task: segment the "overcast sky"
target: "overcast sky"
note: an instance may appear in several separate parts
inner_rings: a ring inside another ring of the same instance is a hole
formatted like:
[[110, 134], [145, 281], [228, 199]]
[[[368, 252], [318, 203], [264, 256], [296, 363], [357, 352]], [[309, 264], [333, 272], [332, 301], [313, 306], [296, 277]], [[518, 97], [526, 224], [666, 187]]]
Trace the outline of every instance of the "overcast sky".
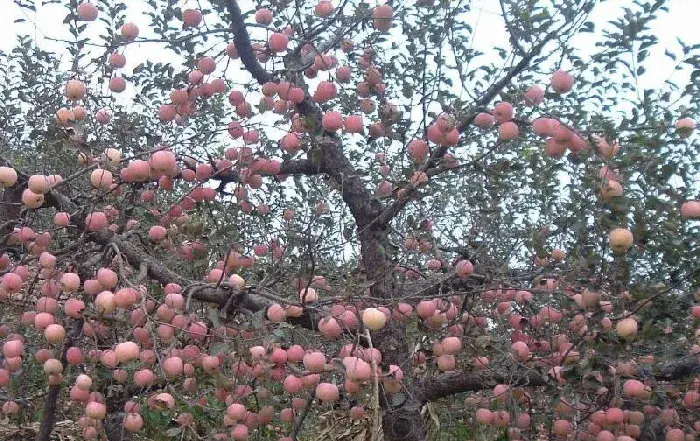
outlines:
[[[40, 7], [42, 0], [34, 0], [39, 12], [37, 17], [27, 17], [22, 14], [19, 7], [10, 0], [0, 0], [0, 50], [8, 51], [13, 46], [16, 34], [29, 32], [45, 43], [42, 36], [66, 37], [69, 31], [60, 23], [65, 15], [65, 8], [54, 5]], [[668, 14], [662, 14], [653, 27], [662, 42], [675, 46], [675, 38], [679, 37], [690, 43], [700, 43], [700, 34], [697, 27], [697, 20], [700, 15], [700, 0], [670, 0], [671, 9]], [[508, 43], [505, 32], [493, 32], [494, 29], [503, 29], [498, 0], [472, 0], [472, 23], [476, 25], [476, 35], [473, 43], [476, 48], [489, 48], [495, 45], [504, 46]], [[632, 5], [632, 0], [609, 0], [597, 6], [592, 16], [600, 30], [606, 21], [619, 15], [619, 8]], [[145, 28], [146, 18], [141, 16], [136, 0], [128, 2], [134, 5], [127, 15], [129, 20], [142, 24], [142, 32]], [[196, 1], [182, 1], [180, 5], [196, 7]], [[18, 24], [13, 22], [19, 18], [30, 19], [30, 22]], [[582, 39], [579, 48], [592, 46]], [[659, 65], [659, 69], [664, 67]]]
[[[653, 28], [661, 43], [651, 54], [646, 74], [641, 78], [642, 85], [648, 88], [658, 87], [667, 79], [673, 68], [671, 60], [663, 55], [664, 48], [678, 49], [677, 36], [691, 44], [700, 43], [700, 33], [697, 29], [697, 19], [700, 15], [700, 0], [669, 0], [670, 12], [661, 14], [658, 20], [654, 23]], [[66, 26], [61, 23], [66, 13], [66, 8], [56, 5], [40, 6], [43, 0], [36, 0], [38, 14], [34, 16], [27, 16], [10, 0], [0, 0], [0, 5], [6, 4], [10, 6], [0, 6], [0, 50], [9, 51], [15, 42], [18, 33], [28, 33], [36, 38], [44, 49], [60, 52], [63, 50], [60, 44], [47, 41], [44, 36], [71, 39]], [[498, 0], [472, 0], [472, 12], [468, 19], [475, 32], [471, 44], [476, 49], [482, 50], [487, 53], [494, 47], [508, 47], [508, 41], [500, 11]], [[167, 52], [157, 51], [157, 43], [141, 43], [128, 46], [126, 51], [127, 59], [126, 74], [146, 57], [155, 62], [168, 62]], [[608, 0], [597, 6], [592, 15], [598, 32], [606, 26], [606, 22], [619, 16], [620, 8], [634, 4], [631, 0]], [[127, 12], [128, 20], [133, 21], [140, 25], [141, 35], [148, 37], [147, 20], [137, 1], [133, 0], [129, 2], [130, 8]], [[574, 46], [586, 53], [595, 51], [595, 38], [591, 38], [590, 34], [583, 34], [574, 41]], [[196, 0], [180, 1], [181, 6], [196, 7]], [[93, 23], [88, 28], [88, 33], [96, 31], [103, 24]], [[253, 6], [247, 1], [241, 1], [241, 5], [244, 10]], [[14, 23], [19, 18], [26, 19], [24, 23]], [[684, 78], [675, 77], [682, 83]]]

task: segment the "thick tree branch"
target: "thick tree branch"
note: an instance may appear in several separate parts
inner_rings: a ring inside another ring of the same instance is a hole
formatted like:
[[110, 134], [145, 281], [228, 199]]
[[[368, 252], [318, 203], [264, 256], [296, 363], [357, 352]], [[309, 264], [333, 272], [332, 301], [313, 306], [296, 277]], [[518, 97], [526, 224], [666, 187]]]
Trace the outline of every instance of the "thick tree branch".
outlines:
[[[391, 285], [392, 272], [386, 263], [387, 259], [382, 247], [382, 243], [386, 237], [386, 230], [374, 222], [383, 208], [381, 203], [372, 197], [360, 178], [359, 174], [343, 152], [342, 143], [339, 137], [324, 130], [322, 126], [322, 110], [306, 91], [304, 100], [296, 106], [298, 113], [305, 117], [305, 123], [316, 144], [309, 153], [309, 158], [318, 164], [321, 171], [329, 176], [336, 190], [341, 192], [342, 198], [351, 212], [356, 223], [361, 247], [362, 261], [367, 273], [367, 277], [376, 282], [370, 289], [373, 296], [381, 298], [390, 298], [393, 292]], [[272, 80], [272, 76], [262, 68], [255, 58], [246, 29], [243, 15], [235, 0], [230, 0], [227, 5], [235, 36], [239, 55], [245, 67], [260, 84]], [[393, 350], [379, 345], [388, 362], [404, 366], [408, 352], [405, 346], [405, 331], [392, 324], [392, 339], [382, 339], [382, 342], [395, 342]], [[298, 53], [288, 56], [287, 65], [299, 65], [301, 61]], [[303, 90], [307, 89], [298, 75], [289, 72], [291, 81], [296, 81]]]
[[547, 378], [534, 370], [523, 370], [519, 372], [495, 373], [486, 371], [482, 373], [474, 372], [456, 372], [443, 374], [435, 377], [422, 380], [414, 385], [414, 397], [422, 403], [429, 402], [463, 392], [478, 391], [492, 388], [498, 384], [507, 384], [513, 386], [524, 387], [528, 386], [532, 387], [543, 386], [547, 384]]
[[678, 361], [664, 366], [657, 374], [653, 374], [655, 379], [661, 381], [672, 381], [691, 376], [700, 374], [700, 355], [694, 355], [682, 359]]
[[502, 13], [506, 28], [509, 34], [511, 42], [517, 51], [520, 56], [525, 56], [527, 52], [524, 49], [517, 38], [513, 30], [512, 24], [510, 22], [507, 15], [507, 12], [504, 0], [499, 0], [500, 5]]
[[327, 136], [320, 144], [320, 163], [322, 168], [332, 179], [337, 189], [341, 193], [343, 200], [348, 206], [357, 224], [359, 230], [365, 229], [373, 223], [381, 210], [381, 203], [373, 198], [360, 179], [360, 175], [343, 152], [341, 141], [337, 136]]
[[[517, 64], [510, 69], [506, 75], [487, 89], [474, 103], [472, 107], [472, 111], [459, 120], [457, 128], [460, 133], [464, 132], [484, 106], [488, 105], [514, 78], [526, 69], [534, 58], [539, 55], [543, 48], [565, 27], [563, 26], [551, 32], [546, 35], [541, 42], [534, 46], [527, 55], [522, 58]], [[412, 200], [412, 196], [415, 192], [416, 188], [412, 186], [404, 197], [398, 199], [384, 210], [377, 221], [380, 225], [386, 225]], [[426, 172], [427, 170], [438, 166], [440, 161], [448, 151], [450, 147], [444, 146], [439, 146], [433, 152], [425, 164], [418, 168], [416, 172]]]
[[[522, 370], [495, 373], [489, 371], [479, 372], [455, 372], [443, 374], [432, 378], [426, 378], [413, 385], [413, 397], [422, 403], [428, 402], [460, 393], [489, 389], [498, 384], [505, 384], [520, 387], [532, 387], [545, 386], [548, 382], [548, 378], [534, 370]], [[659, 372], [651, 375], [658, 381], [673, 381], [697, 375], [700, 371], [700, 356], [690, 356], [661, 368]]]
[[[25, 173], [17, 170], [18, 177], [18, 181], [14, 186], [4, 189], [0, 195], [0, 244], [1, 246], [8, 234], [12, 232], [14, 226], [18, 220], [21, 212], [21, 199], [22, 193], [25, 188], [28, 177]], [[11, 167], [11, 165], [7, 159], [0, 157], [0, 166]]]
[[299, 160], [290, 160], [282, 162], [280, 171], [279, 175], [312, 175], [320, 173], [321, 171], [318, 165], [307, 159], [303, 159]]
[[[322, 111], [313, 101], [307, 92], [304, 100], [296, 106], [301, 115], [305, 116], [312, 133], [319, 136], [318, 163], [320, 171], [329, 175], [342, 195], [344, 201], [348, 206], [356, 221], [358, 228], [363, 229], [372, 223], [381, 209], [381, 204], [373, 199], [361, 180], [358, 173], [343, 152], [341, 140], [336, 136], [323, 131], [321, 124]], [[260, 84], [273, 80], [272, 76], [259, 64], [254, 54], [246, 27], [245, 20], [240, 8], [235, 0], [228, 0], [227, 6], [235, 37], [240, 58], [244, 66]]]
[[[145, 265], [148, 276], [164, 285], [168, 283], [175, 283], [190, 291], [191, 298], [198, 301], [216, 304], [220, 309], [229, 304], [232, 296], [237, 296], [236, 303], [236, 308], [255, 312], [269, 307], [272, 302], [264, 296], [256, 294], [254, 289], [239, 291], [233, 289], [224, 282], [218, 286], [201, 282], [195, 282], [184, 277], [169, 268], [160, 261], [147, 253], [136, 244], [109, 230], [107, 229], [94, 233], [89, 233], [85, 236], [91, 241], [104, 246], [115, 245], [125, 257], [131, 266], [139, 268]], [[74, 214], [70, 221], [82, 231], [87, 231], [85, 223], [86, 212], [69, 198], [56, 190], [51, 190], [45, 196], [45, 206], [53, 207], [57, 210]], [[318, 167], [308, 160], [284, 161], [281, 170], [283, 174], [314, 174], [318, 172]], [[18, 182], [13, 188], [21, 189], [25, 188], [29, 175], [16, 168], [4, 158], [0, 158], [0, 165], [14, 168], [18, 174]], [[290, 323], [313, 329], [315, 320], [308, 308], [302, 317], [290, 319]]]
[[[285, 160], [280, 165], [280, 172], [276, 174], [269, 173], [261, 170], [255, 172], [263, 176], [274, 176], [281, 177], [286, 176], [303, 175], [310, 176], [320, 174], [322, 173], [320, 165], [307, 159]], [[213, 175], [211, 179], [218, 181], [225, 184], [230, 183], [241, 183], [243, 182], [238, 171], [229, 169], [227, 174], [219, 173]]]
[[[107, 229], [97, 232], [87, 234], [88, 239], [103, 246], [115, 245], [133, 268], [138, 268], [145, 264], [148, 276], [164, 285], [168, 283], [175, 283], [181, 285], [194, 300], [215, 304], [221, 309], [228, 304], [231, 296], [236, 296], [236, 308], [255, 312], [268, 308], [272, 302], [263, 296], [257, 294], [252, 290], [235, 290], [226, 283], [216, 285], [200, 282], [195, 282], [184, 277], [172, 270], [142, 249], [138, 245]], [[58, 210], [75, 213], [81, 209], [65, 196], [55, 191], [50, 191], [46, 196], [46, 202]], [[289, 322], [312, 329], [314, 321], [309, 311], [302, 316]], [[71, 218], [71, 222], [78, 226], [82, 231], [86, 230], [84, 212]]]
[[[49, 441], [50, 436], [53, 431], [56, 419], [57, 403], [62, 387], [62, 383], [49, 386], [43, 409], [43, 417], [39, 432], [36, 437], [36, 441]], [[82, 331], [83, 320], [75, 320], [72, 324], [70, 329], [65, 338], [60, 360], [64, 367], [67, 366], [66, 354], [68, 349], [73, 345], [73, 341], [77, 339]]]
[[246, 28], [245, 21], [237, 0], [227, 0], [226, 4], [232, 25], [236, 46], [239, 56], [245, 67], [248, 70], [258, 83], [263, 84], [271, 80], [271, 76], [259, 63], [253, 51], [249, 36]]
[[18, 222], [21, 211], [21, 198], [23, 189], [20, 185], [16, 185], [5, 189], [0, 193], [0, 244], [2, 244], [4, 237], [13, 230], [14, 225]]
[[642, 427], [642, 432], [638, 440], [639, 441], [659, 441], [665, 439], [664, 432], [666, 425], [662, 420], [658, 417], [651, 416], [651, 418], [646, 418], [644, 423]]

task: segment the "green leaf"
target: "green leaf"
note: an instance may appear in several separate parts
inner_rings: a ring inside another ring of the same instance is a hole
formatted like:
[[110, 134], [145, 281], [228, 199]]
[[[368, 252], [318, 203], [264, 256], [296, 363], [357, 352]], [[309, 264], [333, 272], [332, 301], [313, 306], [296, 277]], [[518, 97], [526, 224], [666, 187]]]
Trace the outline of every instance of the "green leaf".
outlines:
[[180, 434], [181, 432], [181, 428], [179, 427], [173, 427], [166, 430], [166, 435], [170, 437], [174, 437]]
[[214, 326], [214, 327], [218, 327], [222, 324], [221, 323], [219, 316], [219, 309], [217, 308], [210, 308], [212, 307], [208, 308], [208, 317]]
[[272, 331], [272, 334], [279, 339], [283, 339], [288, 337], [289, 336], [289, 332], [287, 330], [279, 328], [277, 328]]
[[251, 323], [254, 329], [261, 329], [264, 327], [265, 317], [266, 310], [264, 308], [258, 311], [257, 311], [253, 314], [251, 319]]

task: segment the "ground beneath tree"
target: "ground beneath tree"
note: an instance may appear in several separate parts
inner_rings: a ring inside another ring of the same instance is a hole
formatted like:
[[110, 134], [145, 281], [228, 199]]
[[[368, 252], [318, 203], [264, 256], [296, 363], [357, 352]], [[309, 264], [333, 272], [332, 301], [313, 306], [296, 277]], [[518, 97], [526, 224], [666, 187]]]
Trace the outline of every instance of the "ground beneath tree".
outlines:
[[[379, 429], [379, 433], [372, 437], [373, 427], [372, 421], [368, 411], [364, 419], [355, 420], [351, 419], [347, 412], [330, 411], [320, 414], [315, 421], [306, 421], [305, 428], [307, 423], [310, 427], [317, 427], [313, 430], [306, 429], [300, 432], [300, 439], [307, 441], [323, 440], [334, 441], [383, 441], [383, 437]], [[303, 435], [306, 433], [310, 434], [307, 436]]]
[[[316, 441], [320, 440], [331, 441], [370, 441], [372, 437], [372, 422], [368, 416], [359, 420], [350, 419], [347, 413], [332, 411], [317, 416], [315, 421], [307, 420], [305, 425], [314, 426], [313, 430], [305, 429], [300, 432], [300, 440], [307, 441]], [[40, 422], [19, 424], [6, 418], [0, 420], [0, 441], [30, 441], [35, 439], [39, 431]], [[54, 430], [50, 438], [51, 441], [83, 441], [81, 430], [75, 421], [71, 420], [56, 421]], [[374, 441], [383, 441], [381, 433], [374, 437]]]
[[[36, 438], [39, 431], [40, 423], [19, 424], [15, 421], [11, 421], [7, 419], [0, 419], [0, 440], [7, 441], [30, 441]], [[51, 441], [73, 441], [82, 440], [79, 428], [75, 421], [69, 420], [65, 420], [56, 422], [54, 430], [50, 438]]]

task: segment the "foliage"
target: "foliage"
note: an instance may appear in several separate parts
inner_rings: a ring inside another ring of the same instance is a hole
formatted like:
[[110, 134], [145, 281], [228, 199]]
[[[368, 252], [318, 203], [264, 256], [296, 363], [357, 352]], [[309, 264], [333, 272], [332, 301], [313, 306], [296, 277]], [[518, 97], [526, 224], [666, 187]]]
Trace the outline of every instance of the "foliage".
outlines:
[[[140, 414], [143, 439], [241, 438], [245, 426], [253, 439], [483, 439], [595, 439], [596, 429], [649, 441], [679, 428], [691, 439], [698, 430], [700, 274], [696, 261], [699, 227], [697, 137], [691, 117], [700, 113], [700, 45], [681, 41], [667, 47], [654, 32], [655, 21], [669, 11], [669, 0], [640, 0], [621, 2], [498, 0], [504, 29], [483, 29], [477, 1], [390, 1], [391, 21], [374, 17], [387, 7], [358, 0], [340, 0], [328, 17], [321, 15], [328, 2], [207, 0], [199, 2], [99, 0], [97, 20], [87, 20], [77, 1], [14, 1], [29, 26], [51, 14], [55, 29], [18, 36], [13, 51], [0, 54], [0, 166], [16, 169], [20, 176], [0, 196], [0, 330], [5, 343], [23, 339], [22, 359], [4, 354], [0, 385], [3, 410], [12, 421], [41, 420], [39, 439], [53, 430], [52, 415], [77, 421], [82, 436], [121, 439], [124, 416]], [[274, 361], [296, 345], [325, 354], [325, 366], [317, 379], [302, 360]], [[352, 353], [372, 365], [372, 348], [382, 355], [372, 379], [352, 383]], [[126, 341], [138, 341], [140, 358], [111, 365], [104, 355]], [[332, 112], [363, 117], [360, 133], [329, 127]], [[57, 175], [37, 208], [20, 197], [48, 175]], [[34, 315], [46, 311], [67, 334], [51, 343]], [[88, 402], [106, 400], [108, 422], [96, 424], [82, 416]], [[319, 401], [318, 382], [340, 386], [340, 400]], [[91, 376], [94, 395], [84, 398], [74, 385], [81, 372]], [[105, 267], [116, 273], [117, 285], [89, 285]], [[309, 380], [308, 388], [290, 393], [282, 383], [288, 376]], [[609, 423], [598, 412], [624, 408], [625, 424]], [[650, 81], [664, 58], [673, 69], [666, 82]], [[148, 369], [156, 373], [152, 384], [136, 386], [134, 373]], [[48, 358], [62, 360], [63, 376], [44, 374]], [[184, 359], [184, 371], [168, 375], [165, 360]], [[271, 35], [289, 38], [287, 50], [272, 52]], [[60, 285], [65, 273], [79, 274], [79, 290]], [[385, 325], [363, 316], [376, 306], [389, 318]], [[67, 348], [80, 348], [86, 360], [74, 363], [66, 359]], [[485, 31], [494, 42], [505, 31], [504, 45], [475, 44]], [[107, 225], [93, 229], [88, 214], [106, 213]], [[652, 392], [628, 393], [632, 378], [643, 382]], [[290, 83], [302, 95], [295, 103], [280, 88]], [[230, 406], [240, 401], [249, 412], [236, 420]], [[146, 178], [133, 178], [139, 161], [148, 161]], [[610, 234], [618, 228], [633, 235], [629, 244]], [[131, 19], [141, 27], [137, 38], [126, 36]], [[274, 13], [270, 25], [257, 17], [265, 7]], [[70, 213], [70, 226], [56, 223], [56, 213]], [[290, 134], [299, 134], [299, 148], [285, 146]], [[80, 300], [86, 307], [72, 314], [68, 302]], [[461, 347], [451, 352], [443, 348], [457, 336]], [[88, 92], [72, 97], [76, 79]], [[104, 300], [113, 293], [121, 298], [119, 308]], [[21, 287], [12, 287], [13, 276], [22, 275]], [[629, 414], [643, 409], [643, 423]], [[569, 73], [574, 87], [561, 86]], [[478, 422], [477, 410], [492, 419]]]

